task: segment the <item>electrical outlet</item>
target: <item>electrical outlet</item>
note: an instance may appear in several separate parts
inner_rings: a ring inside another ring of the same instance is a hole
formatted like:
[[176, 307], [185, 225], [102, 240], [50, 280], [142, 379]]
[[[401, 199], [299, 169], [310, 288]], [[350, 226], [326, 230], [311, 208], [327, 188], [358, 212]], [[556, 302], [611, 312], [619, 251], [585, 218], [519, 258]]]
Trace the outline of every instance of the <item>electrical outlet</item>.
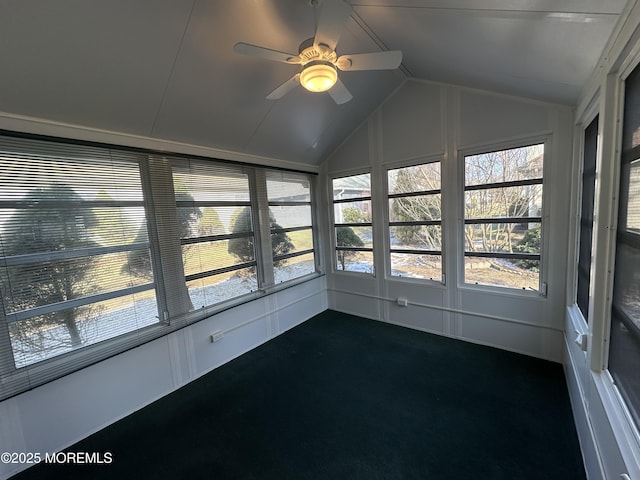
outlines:
[[400, 297], [398, 298], [397, 299], [397, 303], [399, 306], [406, 307], [408, 306], [408, 301], [406, 298], [402, 298]]
[[210, 339], [212, 343], [216, 342], [222, 339], [224, 335], [223, 331], [219, 330], [217, 330], [210, 335]]

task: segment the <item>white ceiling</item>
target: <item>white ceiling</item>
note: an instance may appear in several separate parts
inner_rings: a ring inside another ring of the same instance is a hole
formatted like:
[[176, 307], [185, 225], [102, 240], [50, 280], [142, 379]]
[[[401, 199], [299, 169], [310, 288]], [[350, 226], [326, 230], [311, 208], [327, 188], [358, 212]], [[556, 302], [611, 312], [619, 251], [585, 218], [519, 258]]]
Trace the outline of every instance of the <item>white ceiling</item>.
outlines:
[[233, 45], [241, 41], [297, 54], [299, 43], [314, 35], [317, 10], [305, 0], [5, 0], [0, 3], [0, 111], [14, 114], [317, 165], [408, 77], [464, 85], [565, 104], [574, 104], [624, 9], [626, 0], [352, 0], [353, 14], [338, 44], [338, 54], [402, 49], [404, 56], [400, 70], [390, 71], [341, 72], [340, 78], [355, 97], [350, 102], [337, 106], [327, 94], [314, 94], [298, 88], [278, 101], [265, 100], [266, 95], [297, 72], [300, 67], [234, 54]]

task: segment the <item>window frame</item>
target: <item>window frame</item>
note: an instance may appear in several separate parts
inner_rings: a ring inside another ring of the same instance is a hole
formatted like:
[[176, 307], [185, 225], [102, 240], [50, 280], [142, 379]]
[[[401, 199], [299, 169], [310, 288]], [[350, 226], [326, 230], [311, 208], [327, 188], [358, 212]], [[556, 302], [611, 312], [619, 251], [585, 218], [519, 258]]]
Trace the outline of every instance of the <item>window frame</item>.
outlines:
[[[246, 178], [247, 200], [181, 200], [175, 199], [175, 209], [193, 207], [199, 210], [209, 207], [227, 207], [250, 208], [251, 230], [239, 233], [229, 233], [217, 235], [193, 236], [186, 238], [180, 238], [180, 249], [187, 245], [196, 245], [204, 243], [221, 241], [239, 238], [249, 238], [253, 240], [253, 260], [188, 274], [184, 272], [184, 281], [188, 291], [188, 283], [194, 281], [244, 269], [255, 267], [256, 285], [255, 289], [219, 302], [198, 306], [194, 305], [194, 311], [208, 311], [216, 306], [238, 298], [252, 295], [265, 285], [261, 279], [260, 271], [259, 232], [258, 234], [259, 224], [256, 211], [258, 203], [253, 192], [255, 190], [253, 178], [255, 174], [254, 169], [246, 167], [234, 168], [216, 162], [178, 159], [172, 158], [171, 163], [172, 173], [171, 177], [173, 182], [175, 169], [180, 169], [187, 173], [202, 171], [215, 177], [217, 168], [223, 173], [236, 173]], [[190, 312], [183, 312], [184, 316]], [[191, 166], [193, 161], [193, 170]]]
[[[336, 223], [335, 214], [335, 205], [338, 204], [360, 201], [369, 201], [373, 211], [373, 180], [372, 182], [373, 171], [367, 169], [350, 172], [343, 172], [329, 176], [329, 198], [331, 201], [330, 216], [331, 220], [331, 243], [332, 259], [331, 263], [332, 273], [360, 275], [367, 275], [375, 278], [377, 274], [375, 248], [375, 239], [374, 216], [371, 210], [371, 222], [353, 223]], [[338, 179], [352, 177], [356, 177], [362, 175], [369, 175], [369, 190], [370, 194], [368, 196], [354, 197], [336, 200], [334, 199], [333, 188], [333, 182]], [[339, 227], [367, 227], [371, 228], [372, 236], [372, 247], [357, 247], [337, 246], [336, 229]], [[338, 269], [337, 251], [350, 251], [371, 253], [372, 259], [371, 272], [363, 272]]]
[[[418, 159], [384, 165], [384, 181], [386, 208], [385, 215], [386, 230], [385, 235], [386, 244], [385, 265], [387, 274], [385, 279], [396, 281], [438, 285], [442, 286], [446, 284], [444, 247], [446, 234], [445, 230], [444, 207], [443, 177], [444, 159], [442, 155], [437, 155]], [[440, 170], [440, 188], [426, 191], [414, 191], [405, 193], [389, 194], [389, 171], [415, 167], [438, 163]], [[426, 195], [440, 195], [440, 220], [399, 222], [391, 221], [390, 203], [391, 199]], [[390, 228], [394, 226], [406, 226], [423, 226], [436, 225], [440, 227], [441, 243], [441, 249], [437, 251], [431, 250], [405, 249], [392, 249]], [[391, 253], [403, 253], [432, 255], [441, 257], [440, 279], [432, 278], [424, 278], [396, 275], [392, 275]]]
[[[597, 167], [600, 154], [600, 127], [599, 112], [596, 111], [589, 119], [581, 125], [581, 145], [579, 163], [579, 176], [578, 180], [579, 190], [578, 206], [579, 212], [577, 216], [575, 262], [575, 285], [573, 296], [577, 310], [587, 325], [589, 321], [591, 296], [591, 279], [593, 267], [593, 250], [595, 202], [596, 191]], [[583, 242], [583, 229], [586, 221], [584, 217], [585, 213], [585, 180], [590, 181], [591, 199], [590, 212], [591, 216], [590, 223], [589, 253], [590, 252], [588, 264], [581, 265], [582, 257], [580, 253]], [[593, 141], [595, 144], [592, 173], [585, 179], [587, 163], [587, 141]], [[581, 279], [587, 276], [586, 283], [582, 283], [582, 288], [586, 288], [586, 305], [580, 305], [581, 288]], [[595, 127], [595, 139], [587, 138], [589, 130]]]
[[[314, 185], [317, 174], [313, 172], [246, 164], [242, 162], [219, 160], [193, 155], [160, 152], [144, 149], [4, 131], [0, 131], [0, 141], [15, 142], [23, 146], [20, 155], [53, 153], [62, 159], [80, 156], [88, 149], [98, 149], [105, 154], [127, 159], [138, 166], [142, 195], [140, 202], [146, 215], [147, 243], [149, 250], [158, 315], [153, 323], [110, 338], [17, 368], [13, 358], [12, 344], [4, 307], [0, 301], [0, 401], [4, 400], [154, 340], [228, 309], [317, 278], [321, 275], [318, 252], [314, 256], [315, 272], [274, 285], [263, 284], [257, 291], [185, 313], [177, 314], [169, 294], [174, 287], [186, 286], [183, 261], [172, 262], [176, 252], [180, 252], [181, 242], [174, 226], [168, 237], [162, 229], [176, 220], [176, 204], [173, 192], [173, 177], [171, 169], [171, 159], [206, 161], [223, 167], [233, 165], [251, 172], [249, 188], [254, 216], [254, 232], [257, 237], [264, 228], [264, 216], [258, 215], [258, 209], [268, 212], [268, 202], [259, 199], [261, 190], [266, 193], [266, 185], [256, 185], [256, 178], [268, 171], [284, 171], [306, 176], [309, 181], [312, 224], [311, 230], [314, 246], [318, 245], [317, 235]], [[257, 269], [272, 261], [271, 255], [265, 256], [262, 252], [256, 251]], [[270, 232], [268, 222], [265, 231]], [[142, 288], [134, 285], [133, 290]], [[13, 151], [7, 146], [7, 152]]]
[[[275, 283], [275, 265], [273, 266], [274, 272], [274, 285], [284, 285], [290, 282], [305, 278], [310, 275], [315, 275], [319, 273], [319, 267], [317, 251], [318, 247], [317, 230], [317, 224], [314, 207], [315, 189], [315, 183], [312, 177], [306, 176], [309, 183], [309, 201], [273, 201], [269, 199], [269, 191], [268, 184], [270, 172], [276, 172], [271, 169], [265, 169], [266, 180], [267, 204], [268, 212], [271, 206], [308, 206], [310, 211], [310, 224], [304, 226], [288, 227], [276, 229], [272, 227], [270, 221], [270, 239], [272, 234], [309, 230], [311, 234], [312, 246], [310, 249], [301, 250], [297, 252], [289, 253], [276, 256], [272, 255], [272, 263], [305, 255], [312, 254], [313, 258], [314, 272], [309, 273], [283, 281]], [[291, 174], [294, 175], [300, 176], [300, 174]]]
[[[459, 250], [458, 289], [483, 290], [489, 292], [510, 295], [533, 297], [547, 297], [546, 271], [545, 262], [546, 231], [548, 220], [545, 170], [551, 154], [551, 135], [538, 135], [501, 142], [484, 144], [458, 151], [459, 173], [458, 185], [460, 190], [459, 199]], [[530, 147], [543, 144], [542, 178], [511, 181], [472, 185], [467, 189], [465, 170], [467, 157], [475, 156], [509, 150]], [[527, 185], [540, 185], [542, 189], [540, 216], [467, 219], [465, 213], [465, 196], [468, 191], [488, 190], [495, 188], [505, 188], [523, 186]], [[476, 252], [472, 255], [468, 255], [465, 239], [465, 229], [468, 224], [486, 224], [523, 223], [523, 219], [529, 223], [540, 223], [540, 254], [526, 254], [491, 252]], [[479, 258], [531, 259], [539, 261], [538, 288], [534, 290], [530, 288], [474, 283], [466, 282], [465, 259], [472, 256]]]
[[[616, 303], [616, 298], [619, 294], [616, 285], [618, 277], [618, 260], [620, 247], [629, 247], [640, 253], [640, 231], [628, 231], [626, 221], [631, 165], [640, 162], [640, 143], [628, 149], [625, 143], [628, 82], [630, 76], [640, 76], [640, 59], [636, 58], [626, 66], [623, 75], [616, 79], [615, 86], [619, 95], [618, 113], [617, 117], [619, 126], [616, 132], [616, 156], [610, 171], [614, 178], [615, 187], [614, 206], [611, 212], [613, 228], [608, 229], [611, 245], [607, 260], [608, 264], [607, 297], [601, 306], [605, 309], [604, 322], [597, 331], [595, 322], [589, 326], [594, 331], [594, 340], [600, 340], [599, 348], [592, 354], [591, 369], [606, 375], [608, 387], [613, 387], [614, 397], [625, 421], [622, 425], [623, 430], [630, 433], [630, 437], [637, 442], [635, 446], [640, 446], [640, 403], [636, 398], [636, 404], [632, 405], [631, 393], [640, 398], [637, 388], [629, 394], [626, 390], [627, 379], [620, 376], [611, 367], [612, 349], [617, 348], [614, 332], [616, 324], [633, 331], [632, 336], [636, 336], [636, 350], [640, 344], [640, 330], [629, 316], [622, 308], [621, 302]], [[636, 80], [634, 95], [636, 102], [640, 94], [640, 81]], [[628, 346], [624, 351], [627, 357], [630, 350]], [[640, 357], [635, 355], [629, 362], [636, 360]], [[627, 202], [623, 205], [623, 198], [627, 198]], [[640, 111], [636, 107], [636, 116]]]
[[[128, 252], [148, 247], [151, 261], [152, 280], [136, 286], [123, 288], [107, 293], [99, 294], [65, 302], [80, 305], [94, 303], [87, 300], [98, 298], [98, 301], [118, 298], [128, 294], [151, 290], [155, 290], [155, 301], [158, 314], [156, 322], [86, 345], [21, 366], [17, 366], [13, 353], [9, 329], [10, 322], [5, 314], [5, 309], [0, 299], [0, 394], [1, 401], [122, 352], [146, 342], [164, 334], [165, 325], [161, 317], [164, 310], [164, 290], [160, 280], [161, 274], [158, 264], [154, 261], [158, 258], [153, 232], [154, 218], [148, 204], [148, 174], [145, 159], [138, 152], [104, 146], [95, 149], [93, 145], [69, 143], [59, 140], [42, 137], [15, 135], [0, 135], [0, 142], [16, 143], [18, 151], [14, 155], [29, 156], [31, 151], [44, 158], [48, 156], [57, 157], [62, 160], [80, 158], [90, 164], [92, 157], [103, 158], [107, 155], [117, 157], [119, 162], [128, 163], [137, 167], [140, 183], [141, 200], [82, 201], [82, 204], [91, 207], [98, 205], [112, 204], [115, 208], [125, 206], [144, 207], [147, 239], [143, 246], [140, 242], [131, 242], [136, 248], [128, 248], [125, 243], [118, 247], [102, 246], [90, 249], [97, 256], [111, 252]], [[59, 250], [56, 256], [73, 258], [78, 255], [71, 250]], [[28, 256], [47, 256], [47, 252], [38, 252]], [[57, 305], [50, 304], [39, 308], [52, 309]], [[56, 202], [63, 207], [68, 201]], [[47, 206], [55, 206], [53, 202], [46, 201]], [[66, 308], [59, 308], [51, 311], [61, 311]], [[7, 266], [7, 262], [3, 260], [2, 267]], [[4, 204], [16, 203], [8, 201]]]

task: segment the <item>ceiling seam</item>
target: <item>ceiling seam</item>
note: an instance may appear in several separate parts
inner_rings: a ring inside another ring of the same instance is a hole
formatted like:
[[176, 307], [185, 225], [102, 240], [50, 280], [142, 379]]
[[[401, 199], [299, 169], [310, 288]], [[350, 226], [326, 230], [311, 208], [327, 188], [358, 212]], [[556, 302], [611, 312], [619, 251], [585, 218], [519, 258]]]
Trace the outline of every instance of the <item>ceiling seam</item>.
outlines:
[[155, 129], [161, 112], [164, 106], [168, 90], [172, 80], [178, 59], [182, 51], [184, 40], [187, 34], [198, 0], [193, 0], [190, 12], [184, 27], [177, 51], [172, 63], [162, 95], [161, 99], [155, 114], [149, 134], [150, 136], [154, 136]]
[[597, 16], [619, 16], [620, 12], [610, 12], [569, 11], [555, 10], [543, 10], [507, 9], [481, 8], [442, 7], [409, 5], [385, 4], [352, 3], [352, 7], [385, 8], [389, 8], [411, 10], [421, 10], [446, 11], [472, 13], [493, 13], [516, 14], [520, 13], [525, 15], [528, 14], [559, 14], [574, 15]]
[[278, 100], [273, 101], [269, 100], [272, 104], [267, 110], [247, 140], [244, 148], [245, 152], [249, 152], [249, 148], [253, 140], [257, 136], [258, 132], [275, 106]]
[[[385, 51], [389, 50], [388, 46], [379, 38], [362, 18], [354, 9], [351, 16], [351, 17], [355, 22], [365, 33], [381, 50]], [[402, 62], [398, 69], [407, 77], [413, 77], [413, 75], [407, 67]]]

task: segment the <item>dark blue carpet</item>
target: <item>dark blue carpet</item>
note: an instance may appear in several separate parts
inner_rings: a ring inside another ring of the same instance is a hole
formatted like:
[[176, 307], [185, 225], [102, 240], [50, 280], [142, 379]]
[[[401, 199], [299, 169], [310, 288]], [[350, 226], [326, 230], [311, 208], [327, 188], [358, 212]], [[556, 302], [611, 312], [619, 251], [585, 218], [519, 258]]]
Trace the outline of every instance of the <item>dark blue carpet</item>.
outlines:
[[14, 478], [166, 479], [191, 478], [232, 479], [388, 479], [532, 479], [586, 479], [561, 365], [516, 354], [441, 337], [331, 311], [327, 311], [71, 447], [68, 451], [111, 452], [114, 460], [110, 465], [37, 465]]

